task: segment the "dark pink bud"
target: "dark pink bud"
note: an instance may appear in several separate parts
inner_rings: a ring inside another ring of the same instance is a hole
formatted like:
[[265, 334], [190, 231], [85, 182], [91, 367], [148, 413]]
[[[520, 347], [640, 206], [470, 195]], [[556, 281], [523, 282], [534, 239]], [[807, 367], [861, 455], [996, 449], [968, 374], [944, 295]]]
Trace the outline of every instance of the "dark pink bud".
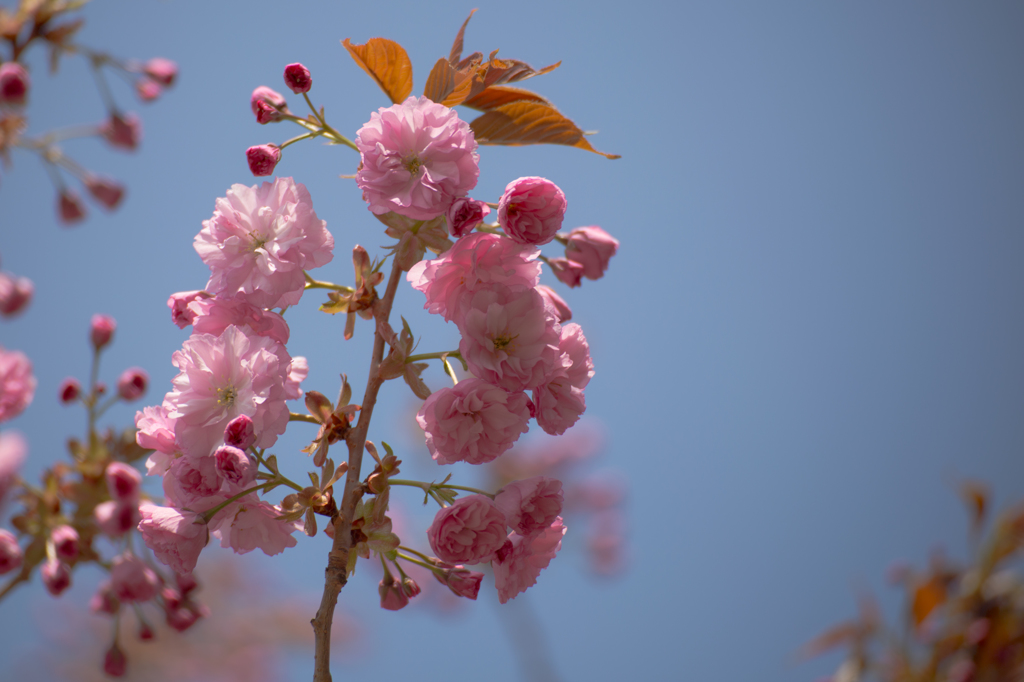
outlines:
[[250, 102], [252, 111], [256, 116], [259, 123], [264, 124], [275, 121], [280, 120], [280, 110], [287, 110], [286, 100], [283, 96], [270, 88], [265, 86], [259, 86], [253, 91]]
[[112, 210], [116, 208], [123, 198], [125, 189], [123, 185], [113, 180], [96, 176], [91, 176], [85, 180], [86, 188], [96, 201], [103, 205], [107, 209]]
[[162, 88], [160, 84], [148, 77], [140, 77], [135, 84], [136, 93], [140, 100], [144, 102], [151, 102], [159, 98]]
[[63, 190], [58, 197], [58, 214], [59, 218], [64, 224], [69, 225], [76, 223], [82, 220], [86, 215], [84, 207], [79, 196], [74, 191], [68, 190]]
[[140, 625], [138, 636], [141, 641], [150, 641], [155, 638], [155, 634], [151, 627], [147, 622], [143, 621]]
[[446, 218], [450, 233], [453, 237], [458, 238], [470, 233], [491, 211], [490, 207], [484, 202], [465, 197], [455, 199], [446, 213]]
[[281, 158], [281, 150], [275, 145], [267, 144], [247, 148], [246, 155], [249, 167], [253, 175], [257, 177], [262, 177], [272, 175], [277, 164]]
[[156, 572], [141, 559], [133, 554], [126, 553], [115, 558], [110, 573], [111, 586], [118, 599], [122, 602], [142, 602], [150, 600], [158, 594], [160, 586], [160, 580]]
[[251, 459], [240, 449], [236, 447], [226, 445], [217, 449], [214, 454], [218, 473], [229, 483], [240, 491], [255, 482], [258, 468], [255, 461]]
[[28, 307], [34, 293], [34, 284], [27, 278], [10, 276], [4, 273], [0, 273], [0, 315], [7, 317], [12, 317], [18, 314]]
[[251, 418], [245, 415], [240, 415], [229, 422], [225, 430], [224, 439], [226, 444], [238, 448], [243, 451], [248, 449], [255, 441], [254, 425]]
[[421, 592], [421, 588], [412, 578], [406, 577], [402, 581], [402, 591], [410, 598], [417, 597]]
[[100, 128], [100, 133], [109, 144], [114, 147], [131, 151], [137, 148], [142, 133], [140, 119], [133, 113], [129, 113], [123, 116], [115, 112]]
[[91, 319], [90, 338], [92, 345], [98, 349], [107, 345], [111, 340], [116, 327], [116, 321], [111, 316], [99, 314], [95, 314]]
[[199, 585], [198, 582], [191, 573], [187, 574], [179, 574], [175, 573], [175, 581], [182, 596], [186, 596], [196, 589], [197, 589]]
[[311, 76], [309, 71], [305, 66], [300, 63], [294, 63], [286, 66], [284, 72], [284, 80], [286, 84], [294, 93], [299, 94], [308, 92], [311, 87]]
[[178, 66], [174, 61], [163, 58], [155, 57], [146, 62], [143, 70], [146, 75], [163, 86], [168, 87], [172, 86], [176, 78], [178, 71]]
[[199, 618], [206, 616], [209, 613], [205, 607], [189, 602], [179, 602], [175, 604], [173, 608], [168, 607], [165, 601], [165, 611], [167, 624], [176, 630], [182, 632], [188, 629], [197, 622]]
[[53, 529], [50, 536], [53, 543], [56, 554], [58, 558], [66, 561], [72, 561], [77, 558], [80, 552], [80, 540], [78, 532], [72, 527], [68, 525], [61, 525]]
[[450, 589], [456, 595], [476, 600], [484, 574], [466, 569], [459, 564], [450, 568], [445, 569], [443, 573], [434, 573], [435, 578]]
[[171, 295], [167, 302], [167, 306], [171, 309], [172, 320], [179, 328], [183, 329], [187, 326], [191, 325], [196, 317], [196, 313], [189, 308], [190, 303], [201, 298], [209, 298], [212, 296], [204, 291], [187, 291], [185, 292], [179, 292]]
[[141, 475], [136, 469], [127, 464], [115, 461], [110, 463], [106, 468], [105, 475], [109, 494], [113, 500], [120, 502], [137, 502], [141, 483]]
[[142, 368], [132, 367], [124, 371], [120, 376], [117, 383], [118, 393], [121, 398], [126, 401], [133, 401], [142, 397], [147, 389], [148, 381], [148, 375]]
[[119, 537], [125, 533], [136, 528], [141, 520], [137, 502], [122, 502], [108, 501], [98, 504], [94, 511], [94, 517], [101, 532], [110, 537]]
[[551, 258], [548, 262], [557, 278], [562, 282], [572, 288], [580, 286], [584, 271], [584, 267], [580, 264], [566, 258]]
[[95, 389], [96, 394], [102, 396], [107, 392], [107, 385], [103, 382], [97, 382]]
[[19, 545], [15, 536], [7, 530], [0, 529], [0, 576], [17, 569], [22, 565], [23, 557], [23, 553]]
[[54, 558], [48, 560], [43, 566], [40, 572], [45, 587], [50, 594], [54, 596], [58, 596], [71, 586], [71, 569], [67, 564]]
[[405, 607], [409, 602], [409, 597], [402, 587], [402, 584], [395, 580], [391, 574], [386, 574], [379, 584], [380, 605], [383, 609], [396, 611]]
[[0, 105], [13, 105], [20, 106], [25, 104], [30, 85], [30, 80], [27, 72], [21, 64], [12, 61], [0, 65]]
[[127, 660], [125, 655], [116, 642], [115, 642], [105, 654], [103, 670], [106, 674], [112, 677], [121, 677], [125, 675], [126, 670]]

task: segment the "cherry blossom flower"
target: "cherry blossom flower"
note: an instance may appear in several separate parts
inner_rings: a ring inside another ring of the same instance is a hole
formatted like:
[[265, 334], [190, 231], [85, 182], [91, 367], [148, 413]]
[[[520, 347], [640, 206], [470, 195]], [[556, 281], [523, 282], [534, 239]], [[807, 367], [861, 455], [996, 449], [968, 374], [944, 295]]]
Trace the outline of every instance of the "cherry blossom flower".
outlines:
[[598, 226], [588, 226], [574, 229], [568, 235], [568, 243], [565, 250], [566, 258], [583, 266], [583, 276], [595, 280], [601, 278], [607, 269], [611, 258], [617, 251], [619, 242]]
[[167, 301], [167, 306], [171, 309], [172, 320], [176, 326], [182, 329], [192, 324], [197, 313], [193, 311], [189, 308], [189, 304], [198, 299], [203, 298], [210, 298], [212, 295], [204, 291], [186, 291], [172, 294]]
[[36, 379], [32, 373], [32, 364], [26, 355], [19, 351], [7, 351], [0, 345], [0, 423], [10, 420], [20, 414], [32, 401], [37, 383]]
[[549, 258], [548, 263], [557, 278], [563, 283], [572, 288], [580, 287], [585, 268], [583, 265], [574, 261], [564, 258]]
[[225, 427], [224, 440], [226, 445], [232, 446], [244, 451], [248, 449], [255, 441], [255, 433], [252, 419], [246, 415], [240, 415], [234, 419]]
[[2, 507], [6, 494], [15, 480], [28, 451], [27, 441], [19, 432], [11, 430], [0, 431], [0, 509]]
[[234, 296], [238, 291], [250, 304], [263, 308], [294, 305], [300, 300], [305, 284], [304, 271], [324, 265], [333, 259], [334, 240], [313, 209], [311, 198], [304, 185], [296, 183], [292, 178], [276, 178], [273, 182], [251, 187], [235, 184], [224, 197], [218, 199], [213, 217], [203, 223], [203, 228], [195, 238], [194, 247], [212, 273], [205, 290], [216, 295]]
[[116, 597], [122, 602], [141, 602], [150, 600], [157, 595], [160, 585], [160, 578], [143, 560], [133, 554], [122, 554], [114, 559], [110, 574], [111, 587]]
[[175, 457], [181, 455], [181, 449], [176, 440], [174, 432], [176, 419], [169, 417], [169, 408], [165, 405], [146, 407], [135, 415], [136, 435], [136, 442], [141, 447], [155, 451], [149, 458], [147, 462], [147, 475], [162, 475], [167, 469]]
[[[211, 509], [228, 498], [220, 493], [223, 480], [217, 468], [216, 459], [211, 455], [197, 457], [185, 457], [175, 460], [163, 476], [163, 487], [166, 500], [175, 507], [199, 512]], [[223, 511], [218, 514], [218, 518], [224, 515]]]
[[71, 585], [72, 574], [68, 564], [55, 558], [50, 558], [43, 565], [40, 571], [41, 578], [44, 585], [48, 592], [53, 596], [58, 596], [68, 589]]
[[224, 483], [225, 487], [230, 487], [229, 491], [233, 494], [240, 492], [250, 486], [255, 482], [258, 471], [257, 463], [239, 448], [226, 445], [215, 450], [214, 457], [216, 470]]
[[495, 497], [495, 505], [505, 514], [508, 525], [520, 535], [527, 538], [536, 536], [548, 528], [561, 513], [564, 499], [561, 481], [543, 476], [537, 476], [532, 478], [513, 482], [502, 488]]
[[505, 516], [487, 496], [477, 494], [458, 499], [450, 506], [439, 511], [427, 531], [428, 541], [436, 556], [445, 562], [472, 564], [489, 561], [507, 542]]
[[148, 374], [141, 368], [133, 367], [127, 369], [119, 376], [117, 384], [118, 395], [125, 401], [133, 401], [139, 399], [144, 395], [148, 385]]
[[469, 125], [460, 119], [454, 110], [423, 97], [410, 97], [402, 103], [379, 109], [357, 133], [355, 143], [361, 154], [362, 163], [355, 180], [363, 192], [363, 197], [374, 214], [383, 214], [391, 211], [419, 220], [430, 220], [445, 213], [455, 199], [466, 195], [476, 184], [479, 175], [477, 145]]
[[101, 532], [111, 538], [116, 538], [136, 527], [140, 520], [138, 501], [115, 501], [111, 500], [98, 504], [94, 510], [94, 519]]
[[208, 530], [206, 524], [199, 522], [199, 517], [194, 513], [167, 507], [162, 507], [144, 502], [139, 509], [141, 520], [137, 525], [146, 545], [151, 549], [159, 560], [177, 573], [182, 574], [192, 573], [201, 551], [208, 541]]
[[561, 328], [559, 349], [562, 353], [562, 365], [548, 381], [534, 389], [533, 395], [538, 424], [549, 434], [560, 435], [577, 421], [586, 408], [585, 402], [584, 389], [594, 374], [593, 364], [589, 352], [589, 347], [580, 326], [573, 322]]
[[489, 215], [491, 209], [486, 202], [480, 201], [466, 197], [461, 197], [454, 200], [446, 213], [446, 218], [451, 236], [457, 238], [467, 235]]
[[561, 540], [566, 531], [561, 517], [557, 517], [549, 527], [535, 537], [527, 538], [515, 533], [510, 534], [511, 549], [500, 551], [492, 564], [499, 601], [503, 604], [535, 584], [541, 570], [547, 567], [561, 547]]
[[50, 538], [53, 543], [56, 555], [60, 559], [67, 561], [72, 561], [78, 557], [80, 550], [80, 538], [78, 532], [71, 526], [65, 524], [55, 527], [50, 534]]
[[290, 328], [282, 316], [249, 303], [243, 295], [239, 294], [232, 297], [222, 297], [210, 298], [198, 297], [189, 303], [187, 308], [191, 314], [194, 333], [219, 336], [230, 325], [247, 328], [252, 334], [270, 338], [282, 345], [287, 344], [290, 336]]
[[538, 177], [522, 177], [508, 184], [499, 202], [497, 214], [499, 223], [510, 238], [519, 243], [541, 245], [551, 241], [561, 227], [567, 205], [563, 192], [552, 181]]
[[547, 305], [554, 310], [556, 318], [560, 324], [566, 322], [572, 318], [572, 312], [567, 302], [563, 299], [551, 288], [544, 285], [539, 285], [535, 288], [543, 297]]
[[396, 611], [401, 609], [408, 605], [411, 596], [404, 587], [403, 583], [397, 580], [390, 573], [386, 573], [379, 584], [378, 590], [380, 597], [380, 603], [382, 608], [388, 610]]
[[522, 433], [526, 433], [531, 415], [529, 398], [522, 392], [511, 393], [477, 378], [461, 380], [457, 385], [434, 392], [426, 400], [416, 417], [417, 422], [426, 433], [426, 443], [434, 460], [441, 464], [452, 464], [458, 461], [465, 461], [472, 464], [482, 464], [493, 460], [510, 448]]
[[310, 71], [302, 63], [293, 63], [286, 66], [284, 72], [284, 79], [286, 84], [294, 93], [299, 94], [308, 92], [311, 88], [312, 83]]
[[219, 522], [214, 522], [213, 535], [221, 539], [221, 546], [225, 548], [229, 547], [239, 554], [244, 554], [258, 548], [270, 557], [298, 544], [292, 535], [297, 528], [296, 524], [276, 519], [282, 513], [275, 507], [265, 502], [256, 500], [254, 494], [242, 499], [242, 504], [235, 513], [229, 515]]

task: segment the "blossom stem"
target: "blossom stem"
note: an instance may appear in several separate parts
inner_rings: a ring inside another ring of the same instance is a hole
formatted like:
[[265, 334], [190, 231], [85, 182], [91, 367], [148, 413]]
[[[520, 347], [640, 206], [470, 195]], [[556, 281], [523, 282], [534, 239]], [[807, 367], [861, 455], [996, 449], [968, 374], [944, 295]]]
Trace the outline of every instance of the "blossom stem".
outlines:
[[[403, 560], [429, 569], [433, 572], [438, 571], [437, 566], [432, 565], [424, 561], [419, 560], [413, 557], [400, 553], [399, 552], [398, 557]], [[408, 548], [401, 548], [409, 551]], [[395, 566], [398, 566], [397, 562]], [[399, 569], [401, 571], [400, 566]]]
[[306, 273], [306, 282], [305, 289], [329, 289], [347, 293], [351, 293], [355, 290], [349, 286], [335, 284], [330, 282], [320, 281], [314, 279]]
[[272, 480], [245, 490], [224, 501], [213, 508], [202, 513], [201, 515], [205, 523], [209, 523], [213, 516], [231, 503], [251, 493], [283, 482], [277, 479]]
[[422, 482], [413, 480], [399, 479], [392, 479], [388, 478], [388, 483], [392, 485], [400, 485], [420, 488], [425, 492], [430, 492], [430, 489], [438, 488], [436, 489], [445, 488], [459, 490], [485, 495], [494, 500], [495, 495], [482, 490], [470, 487], [444, 483], [439, 484]]
[[319, 136], [319, 134], [315, 132], [311, 132], [305, 134], [294, 137], [278, 145], [278, 149], [283, 149], [290, 145], [302, 140], [309, 139]]
[[451, 351], [444, 351], [407, 356], [406, 360], [406, 364], [431, 359], [440, 359], [444, 356], [449, 357], [453, 357], [461, 360], [462, 356], [458, 350]]
[[319, 121], [323, 129], [329, 132], [334, 139], [338, 142], [346, 145], [359, 152], [357, 147], [349, 140], [336, 131], [333, 127], [326, 123], [325, 117], [318, 112], [312, 103], [307, 93], [303, 92], [303, 97], [313, 113], [314, 117]]
[[289, 412], [289, 421], [291, 422], [295, 421], [304, 422], [320, 425], [322, 423], [311, 415], [306, 415], [299, 413]]

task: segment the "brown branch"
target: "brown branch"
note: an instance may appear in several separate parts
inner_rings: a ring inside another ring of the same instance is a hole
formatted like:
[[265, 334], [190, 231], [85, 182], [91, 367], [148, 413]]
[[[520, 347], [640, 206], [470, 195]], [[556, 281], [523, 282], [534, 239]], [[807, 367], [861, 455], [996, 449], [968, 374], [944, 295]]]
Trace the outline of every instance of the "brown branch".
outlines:
[[325, 573], [325, 585], [320, 606], [316, 615], [311, 621], [315, 636], [315, 655], [314, 682], [331, 682], [330, 662], [330, 638], [334, 611], [339, 593], [347, 581], [348, 554], [351, 548], [351, 528], [356, 505], [361, 495], [360, 472], [366, 437], [379, 390], [384, 381], [379, 375], [379, 366], [383, 358], [385, 342], [379, 328], [388, 321], [396, 292], [403, 270], [394, 262], [384, 297], [378, 303], [379, 307], [374, 311], [377, 322], [368, 380], [356, 426], [348, 432], [346, 437], [349, 453], [347, 478], [338, 516], [334, 520], [334, 538]]

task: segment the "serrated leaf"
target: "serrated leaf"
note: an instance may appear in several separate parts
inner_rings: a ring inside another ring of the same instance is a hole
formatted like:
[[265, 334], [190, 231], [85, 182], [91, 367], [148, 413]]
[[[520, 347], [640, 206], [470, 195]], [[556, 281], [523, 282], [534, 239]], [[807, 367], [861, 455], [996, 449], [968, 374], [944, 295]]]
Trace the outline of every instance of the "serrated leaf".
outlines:
[[405, 50], [396, 42], [382, 38], [371, 38], [365, 45], [353, 45], [348, 37], [342, 43], [359, 66], [373, 78], [394, 103], [400, 103], [408, 97], [413, 88], [412, 64]]
[[918, 585], [913, 593], [911, 608], [912, 615], [915, 626], [919, 627], [932, 612], [946, 601], [947, 595], [946, 586], [937, 575]]
[[508, 86], [492, 86], [460, 102], [465, 106], [482, 111], [488, 111], [513, 102], [522, 101], [531, 101], [553, 107], [552, 103], [541, 95], [519, 88]]
[[482, 66], [483, 73], [479, 79], [485, 88], [523, 80], [548, 73], [559, 67], [561, 63], [560, 61], [537, 70], [533, 69], [529, 64], [518, 60], [510, 59], [496, 59], [497, 49], [489, 57], [488, 62]]
[[493, 144], [514, 146], [530, 144], [557, 144], [571, 146], [602, 155], [610, 159], [617, 159], [621, 156], [602, 152], [593, 148], [585, 138], [581, 129], [551, 106], [536, 102], [518, 101], [498, 107], [481, 115], [470, 123], [476, 140], [480, 144]]
[[424, 90], [424, 96], [436, 102], [452, 107], [462, 102], [470, 94], [472, 86], [472, 73], [467, 70], [460, 71], [455, 68], [446, 60], [442, 58], [434, 65], [428, 77]]
[[456, 65], [461, 59], [461, 55], [464, 44], [464, 33], [469, 21], [477, 10], [474, 8], [461, 26], [453, 43], [448, 60], [452, 65]]

